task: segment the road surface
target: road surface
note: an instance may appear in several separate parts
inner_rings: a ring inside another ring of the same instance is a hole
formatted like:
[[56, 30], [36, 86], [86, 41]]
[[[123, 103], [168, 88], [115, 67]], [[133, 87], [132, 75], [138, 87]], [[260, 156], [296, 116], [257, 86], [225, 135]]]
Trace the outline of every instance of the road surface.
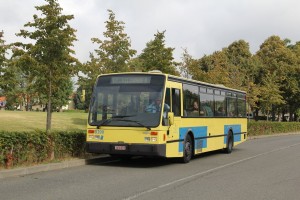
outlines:
[[232, 155], [219, 152], [204, 154], [195, 158], [189, 164], [181, 164], [170, 160], [155, 158], [136, 158], [129, 161], [125, 161], [109, 157], [97, 159], [97, 163], [78, 167], [39, 173], [22, 177], [17, 177], [0, 179], [0, 200], [7, 200], [21, 199], [25, 200], [84, 199], [99, 199], [103, 200], [110, 199], [141, 199], [145, 200], [168, 199], [227, 199], [233, 200], [286, 199], [300, 199], [300, 135], [285, 135], [249, 140], [233, 149]]

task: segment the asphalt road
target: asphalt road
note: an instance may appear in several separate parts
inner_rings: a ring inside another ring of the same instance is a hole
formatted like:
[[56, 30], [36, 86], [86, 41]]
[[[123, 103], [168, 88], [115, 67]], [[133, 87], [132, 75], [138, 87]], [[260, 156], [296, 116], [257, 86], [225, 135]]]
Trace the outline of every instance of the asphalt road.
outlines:
[[136, 158], [129, 161], [123, 161], [109, 157], [98, 159], [96, 164], [39, 173], [22, 177], [17, 177], [0, 179], [0, 200], [7, 200], [20, 199], [24, 200], [61, 199], [99, 199], [103, 200], [110, 199], [149, 199], [153, 200], [160, 199], [221, 199], [240, 200], [249, 199], [253, 200], [266, 199], [282, 199], [286, 200], [293, 199], [300, 199], [300, 135], [268, 137], [250, 140], [236, 147], [232, 153], [228, 155], [221, 152], [215, 152], [198, 156], [187, 164], [176, 163], [172, 160], [150, 158]]

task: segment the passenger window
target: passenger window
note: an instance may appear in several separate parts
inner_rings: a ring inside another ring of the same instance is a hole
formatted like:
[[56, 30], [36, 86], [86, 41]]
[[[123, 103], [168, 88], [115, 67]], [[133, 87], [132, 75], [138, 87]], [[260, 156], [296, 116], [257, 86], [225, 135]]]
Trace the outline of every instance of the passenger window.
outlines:
[[206, 94], [200, 93], [200, 114], [201, 116], [212, 117], [214, 116], [214, 98], [212, 94]]
[[[184, 103], [183, 101], [184, 116], [191, 117], [199, 117], [199, 90], [198, 86], [183, 84], [184, 94]], [[206, 92], [206, 87], [205, 90]]]

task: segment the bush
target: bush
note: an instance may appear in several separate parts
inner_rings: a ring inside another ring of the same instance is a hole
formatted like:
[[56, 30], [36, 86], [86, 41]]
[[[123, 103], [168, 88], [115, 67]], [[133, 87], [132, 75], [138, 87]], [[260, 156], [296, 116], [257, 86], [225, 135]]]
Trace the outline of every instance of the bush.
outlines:
[[259, 135], [266, 135], [282, 133], [296, 132], [300, 132], [300, 123], [298, 122], [281, 122], [261, 121], [250, 121], [252, 122], [248, 123], [248, 135], [252, 136]]
[[71, 132], [58, 132], [54, 133], [54, 141], [55, 145], [54, 149], [55, 153], [55, 158], [75, 157], [80, 157], [84, 155], [85, 149], [85, 144], [86, 136], [84, 132], [82, 131], [75, 131]]
[[[85, 135], [84, 131], [60, 132], [54, 132], [49, 135], [42, 131], [28, 132], [6, 132], [0, 131], [0, 168], [6, 166], [10, 158], [11, 160], [11, 165], [24, 165], [35, 164], [43, 162], [49, 160], [49, 152], [54, 148], [54, 153], [55, 159], [61, 159], [69, 157], [79, 157], [84, 155], [85, 143]], [[51, 144], [55, 144], [52, 149]]]

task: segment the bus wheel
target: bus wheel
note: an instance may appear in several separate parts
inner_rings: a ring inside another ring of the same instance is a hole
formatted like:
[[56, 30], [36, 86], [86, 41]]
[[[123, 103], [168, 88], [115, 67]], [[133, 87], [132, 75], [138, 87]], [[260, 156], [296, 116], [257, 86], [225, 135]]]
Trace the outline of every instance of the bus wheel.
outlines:
[[233, 146], [233, 135], [231, 131], [229, 134], [228, 132], [228, 136], [226, 148], [224, 149], [225, 151], [225, 153], [230, 154], [232, 152]]
[[181, 159], [181, 160], [183, 163], [187, 163], [191, 160], [193, 153], [193, 145], [192, 140], [190, 135], [188, 134], [185, 139], [184, 143], [183, 156]]

